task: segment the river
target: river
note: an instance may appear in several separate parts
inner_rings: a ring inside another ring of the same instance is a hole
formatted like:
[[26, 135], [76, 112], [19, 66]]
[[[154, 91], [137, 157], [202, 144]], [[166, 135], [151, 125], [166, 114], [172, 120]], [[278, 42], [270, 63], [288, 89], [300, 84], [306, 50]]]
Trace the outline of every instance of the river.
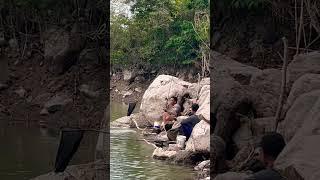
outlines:
[[[137, 131], [130, 129], [120, 129], [112, 128], [110, 137], [111, 143], [111, 150], [110, 154], [111, 162], [110, 166], [111, 180], [130, 179], [167, 179], [186, 180], [195, 178], [195, 174], [192, 168], [184, 166], [172, 165], [162, 161], [153, 159], [152, 157], [153, 147], [147, 144], [143, 141], [140, 141], [142, 137], [140, 135]], [[127, 106], [122, 104], [116, 103], [111, 103], [111, 120], [114, 120], [123, 116], [126, 115]]]
[[[14, 126], [8, 126], [6, 122], [0, 122], [0, 180], [23, 180], [32, 178], [49, 172], [53, 170], [60, 138], [59, 131], [48, 129], [43, 129], [36, 127]], [[110, 161], [110, 176], [112, 180], [129, 179], [194, 179], [195, 173], [191, 167], [172, 165], [159, 160], [154, 160], [151, 156], [153, 151], [153, 147], [140, 140], [142, 138], [139, 133], [132, 129], [111, 129], [110, 142], [111, 142]], [[97, 133], [92, 133], [86, 132], [79, 148], [69, 164], [69, 165], [84, 164], [94, 161], [96, 149]], [[111, 121], [126, 115], [127, 106], [122, 104], [112, 103], [111, 110]]]

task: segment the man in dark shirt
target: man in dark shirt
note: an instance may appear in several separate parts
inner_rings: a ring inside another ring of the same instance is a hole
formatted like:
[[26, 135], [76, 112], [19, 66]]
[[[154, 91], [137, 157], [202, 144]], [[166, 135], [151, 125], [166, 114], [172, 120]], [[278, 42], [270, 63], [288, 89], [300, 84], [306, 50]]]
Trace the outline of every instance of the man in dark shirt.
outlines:
[[199, 105], [197, 104], [192, 104], [191, 109], [191, 113], [189, 114], [190, 116], [186, 119], [185, 119], [181, 122], [180, 133], [182, 135], [186, 136], [187, 141], [188, 140], [190, 136], [195, 125], [200, 122], [200, 120], [198, 116], [196, 115], [195, 114], [199, 107]]
[[265, 169], [257, 172], [251, 175], [244, 180], [283, 180], [283, 178], [278, 172], [273, 169], [273, 166], [274, 162], [278, 156], [285, 146], [285, 142], [284, 139], [281, 134], [274, 132], [270, 133], [269, 133], [262, 137], [262, 139], [260, 143], [259, 153], [257, 157], [257, 159], [263, 163], [265, 167]]

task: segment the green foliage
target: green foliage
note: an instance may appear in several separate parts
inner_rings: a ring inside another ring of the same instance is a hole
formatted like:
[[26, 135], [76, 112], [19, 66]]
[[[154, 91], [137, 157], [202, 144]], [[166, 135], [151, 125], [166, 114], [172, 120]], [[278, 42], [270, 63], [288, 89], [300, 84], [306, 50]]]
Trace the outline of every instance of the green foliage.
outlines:
[[209, 42], [209, 19], [200, 18], [199, 23], [195, 25], [194, 19], [197, 12], [208, 15], [209, 9], [209, 0], [137, 0], [131, 9], [133, 16], [132, 18], [113, 16], [111, 26], [111, 63], [120, 65], [145, 64], [154, 64], [158, 65], [163, 64], [190, 64], [199, 59], [201, 55], [200, 48], [203, 43]]

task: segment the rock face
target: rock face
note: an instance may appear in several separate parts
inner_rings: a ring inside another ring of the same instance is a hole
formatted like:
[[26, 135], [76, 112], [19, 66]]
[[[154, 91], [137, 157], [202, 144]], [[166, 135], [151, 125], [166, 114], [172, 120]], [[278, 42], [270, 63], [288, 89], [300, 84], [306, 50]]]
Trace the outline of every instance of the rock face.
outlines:
[[250, 81], [252, 76], [262, 71], [257, 68], [243, 64], [233, 60], [230, 58], [215, 51], [211, 51], [210, 55], [212, 59], [215, 59], [215, 61], [212, 61], [212, 67], [214, 71], [218, 71], [226, 73], [232, 77], [237, 81], [242, 84], [249, 84]]
[[272, 69], [266, 69], [268, 70], [264, 70], [257, 74], [252, 77], [250, 84], [252, 89], [252, 93], [251, 97], [252, 97], [255, 108], [259, 117], [267, 117], [275, 115], [279, 97], [280, 96], [281, 82], [281, 72], [280, 70]]
[[[236, 157], [231, 161], [236, 161], [243, 162], [242, 153], [247, 157], [250, 151], [247, 150], [248, 144], [256, 145], [265, 133], [273, 130], [274, 123], [274, 118], [280, 94], [282, 75], [280, 70], [272, 69], [259, 70], [242, 64], [215, 52], [211, 52], [214, 59], [210, 64], [211, 72], [211, 77], [213, 81], [211, 88], [211, 97], [214, 101], [211, 104], [211, 109], [214, 125], [214, 136], [221, 137], [225, 143], [226, 153], [229, 153], [230, 146], [236, 144], [237, 148]], [[308, 179], [320, 179], [320, 172], [319, 170], [320, 162], [319, 158], [315, 159], [315, 157], [320, 157], [320, 147], [316, 141], [320, 139], [319, 133], [320, 125], [319, 117], [320, 101], [320, 52], [297, 55], [288, 67], [288, 79], [285, 97], [286, 102], [283, 115], [284, 121], [280, 123], [279, 132], [284, 135], [287, 145], [276, 161], [276, 167], [290, 179]], [[239, 174], [228, 173], [217, 176], [217, 179], [241, 179]], [[215, 157], [215, 153], [211, 153], [211, 157]], [[216, 162], [220, 162], [211, 160], [212, 165]], [[211, 146], [211, 150], [216, 149]]]
[[202, 115], [206, 120], [210, 120], [210, 85], [204, 85], [201, 89], [200, 93], [200, 97], [198, 102], [199, 104], [199, 108], [196, 113], [198, 115]]
[[286, 106], [286, 110], [288, 110], [292, 105], [297, 98], [301, 95], [308, 92], [315, 90], [320, 89], [320, 74], [305, 74], [295, 81], [292, 87], [289, 95], [287, 99]]
[[122, 117], [111, 122], [110, 125], [112, 127], [129, 127], [131, 121], [131, 117], [129, 116], [125, 116], [123, 117]]
[[299, 78], [305, 74], [309, 73], [320, 74], [320, 53], [318, 52], [313, 52], [311, 53], [305, 54], [301, 54], [295, 57], [291, 63], [288, 66], [289, 82], [291, 86], [298, 78]]
[[280, 129], [280, 133], [284, 135], [285, 140], [288, 142], [295, 134], [301, 127], [303, 124], [307, 119], [306, 119], [311, 111], [312, 108], [320, 96], [320, 90], [317, 90], [310, 92], [302, 95], [297, 99], [291, 107], [286, 114], [285, 120], [281, 123]]
[[[232, 77], [219, 75], [218, 77], [214, 79], [214, 84], [211, 91], [211, 99], [214, 99], [213, 103], [211, 103], [211, 111], [217, 120], [214, 131], [215, 134], [221, 137], [226, 141], [229, 141], [232, 135], [240, 126], [240, 122], [239, 117], [236, 116], [237, 111], [240, 111], [241, 108], [249, 106], [250, 102], [249, 103], [247, 92], [248, 94], [248, 88], [243, 86], [238, 82], [233, 79]], [[245, 113], [240, 112], [241, 114]]]
[[180, 164], [184, 164], [195, 165], [205, 160], [203, 154], [199, 153], [197, 153], [185, 150], [178, 150], [175, 155], [169, 158], [168, 160], [173, 161], [175, 163]]
[[[315, 180], [320, 179], [320, 169], [319, 171], [320, 163], [320, 147], [319, 143], [320, 135], [320, 110], [320, 92], [319, 91], [315, 92], [309, 92], [312, 93], [318, 94], [318, 96], [313, 98], [317, 100], [314, 104], [310, 103], [309, 108], [309, 112], [305, 114], [304, 118], [304, 122], [302, 123], [301, 127], [296, 133], [290, 141], [285, 147], [278, 157], [275, 163], [275, 168], [285, 172], [290, 168], [296, 171], [302, 179]], [[288, 179], [292, 179], [288, 173]]]
[[153, 124], [150, 123], [146, 116], [142, 113], [135, 113], [130, 116], [130, 127], [133, 128], [144, 128], [152, 126]]
[[200, 152], [209, 153], [210, 151], [210, 124], [209, 124], [203, 120], [196, 124], [189, 139], [186, 143], [186, 150], [189, 151], [196, 152]]
[[166, 101], [165, 99], [170, 97], [173, 96], [182, 96], [189, 86], [191, 86], [191, 83], [183, 81], [175, 77], [167, 75], [159, 75], [150, 85], [143, 95], [140, 110], [143, 113], [148, 117], [149, 117], [152, 122], [160, 118], [163, 108], [165, 107]]

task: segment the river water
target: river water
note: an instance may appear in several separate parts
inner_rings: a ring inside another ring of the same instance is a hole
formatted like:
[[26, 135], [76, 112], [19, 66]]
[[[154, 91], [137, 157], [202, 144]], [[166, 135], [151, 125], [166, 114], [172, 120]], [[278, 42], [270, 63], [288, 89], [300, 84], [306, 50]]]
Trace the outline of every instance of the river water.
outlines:
[[[29, 179], [49, 172], [53, 170], [60, 139], [59, 131], [48, 129], [41, 129], [37, 127], [13, 126], [8, 126], [6, 122], [0, 122], [0, 180], [20, 180]], [[151, 156], [154, 148], [142, 141], [139, 133], [132, 129], [111, 129], [110, 138], [111, 142], [110, 161], [110, 177], [112, 180], [129, 179], [194, 179], [194, 172], [192, 168], [182, 166], [170, 165], [159, 160], [154, 160]], [[79, 148], [69, 164], [69, 165], [84, 164], [94, 161], [95, 157], [97, 138], [98, 133], [92, 133], [86, 132]], [[127, 106], [122, 104], [112, 103], [111, 110], [111, 121], [126, 115]]]
[[[6, 126], [1, 123], [0, 128], [0, 180], [21, 180], [28, 179], [53, 171], [57, 150], [59, 146], [60, 136], [58, 130], [42, 129], [35, 127], [28, 128], [23, 126]], [[82, 164], [92, 162], [94, 159], [97, 134], [86, 133], [80, 145], [78, 150], [69, 164], [69, 165]]]
[[[143, 141], [141, 141], [142, 138], [138, 132], [134, 130], [130, 129], [124, 129], [112, 128], [110, 136], [111, 144], [111, 149], [110, 156], [111, 160], [110, 165], [111, 180], [130, 179], [170, 179], [183, 180], [194, 179], [195, 175], [194, 171], [191, 167], [172, 165], [162, 161], [153, 159], [152, 157], [153, 147], [147, 144]], [[128, 107], [122, 104], [112, 103], [111, 106], [112, 121], [125, 115]]]

